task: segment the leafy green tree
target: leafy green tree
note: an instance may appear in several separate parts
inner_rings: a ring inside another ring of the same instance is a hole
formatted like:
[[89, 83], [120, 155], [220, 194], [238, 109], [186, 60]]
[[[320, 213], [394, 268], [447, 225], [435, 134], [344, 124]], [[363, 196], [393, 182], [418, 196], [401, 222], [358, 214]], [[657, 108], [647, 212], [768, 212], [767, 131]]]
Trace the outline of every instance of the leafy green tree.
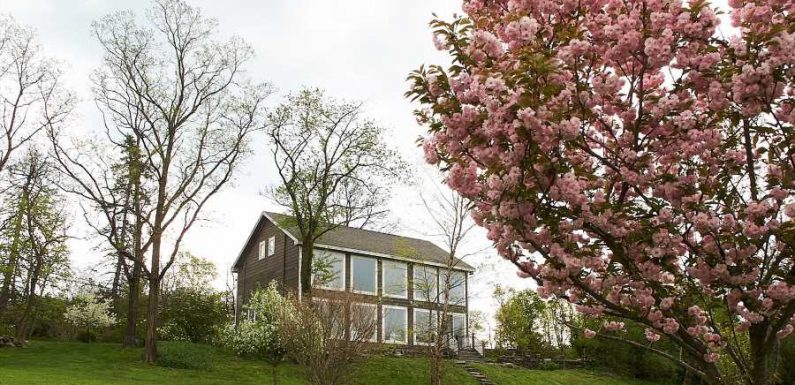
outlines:
[[[545, 355], [549, 350], [549, 344], [545, 341], [541, 332], [542, 318], [546, 305], [542, 299], [532, 290], [525, 290], [517, 292], [509, 291], [505, 294], [508, 298], [503, 300], [495, 316], [497, 323], [497, 340], [498, 346], [514, 348], [524, 354]], [[504, 295], [501, 286], [494, 291], [498, 295]]]
[[[398, 180], [406, 168], [398, 153], [386, 144], [383, 127], [363, 117], [361, 104], [335, 100], [328, 97], [319, 89], [304, 89], [290, 96], [268, 116], [268, 136], [273, 146], [272, 151], [281, 183], [271, 191], [272, 198], [289, 212], [292, 218], [282, 225], [297, 229], [302, 247], [301, 266], [314, 266], [314, 244], [323, 235], [341, 225], [361, 227], [369, 226], [385, 217], [392, 185]], [[311, 289], [312, 269], [303, 269], [301, 275], [301, 291], [308, 294]]]

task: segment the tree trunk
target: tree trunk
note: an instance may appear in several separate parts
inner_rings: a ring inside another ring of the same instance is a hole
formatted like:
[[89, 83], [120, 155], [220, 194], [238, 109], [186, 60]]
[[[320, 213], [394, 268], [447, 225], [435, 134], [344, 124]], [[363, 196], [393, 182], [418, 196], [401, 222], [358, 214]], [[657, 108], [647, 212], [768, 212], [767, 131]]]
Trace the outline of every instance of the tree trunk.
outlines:
[[278, 385], [278, 365], [274, 364], [272, 366], [272, 385]]
[[[431, 363], [430, 367], [431, 371], [431, 385], [441, 385], [441, 367], [442, 363], [441, 354], [441, 350], [439, 347], [440, 343], [436, 343], [434, 347], [432, 347], [431, 352]], [[440, 332], [436, 334], [441, 334]]]
[[310, 294], [312, 286], [311, 280], [312, 278], [312, 271], [313, 253], [314, 241], [305, 239], [302, 241], [301, 256], [301, 289], [303, 294]]
[[147, 325], [145, 347], [145, 363], [154, 364], [157, 359], [156, 336], [158, 317], [159, 291], [160, 281], [157, 273], [152, 273], [152, 276], [149, 281], [150, 288], [149, 293], [149, 301], [147, 309]]
[[751, 384], [758, 385], [768, 385], [770, 382], [769, 362], [771, 347], [764, 344], [767, 337], [767, 333], [769, 326], [767, 321], [765, 321], [751, 326], [749, 330], [750, 345], [751, 349], [752, 365], [750, 379]]
[[3, 272], [3, 285], [0, 289], [0, 314], [3, 314], [7, 308], [11, 295], [11, 291], [16, 274], [20, 244], [22, 235], [23, 216], [24, 206], [27, 199], [27, 192], [23, 189], [23, 195], [17, 205], [17, 213], [13, 225], [14, 226], [13, 235], [8, 255], [8, 262]]
[[[157, 329], [160, 283], [160, 256], [161, 240], [162, 234], [156, 232], [153, 236], [151, 265], [149, 277], [149, 300], [147, 314], [147, 326], [145, 346], [145, 362], [153, 364], [157, 361], [156, 335]], [[155, 231], [160, 228], [162, 222], [162, 218], [156, 218]]]
[[128, 284], [129, 288], [128, 301], [127, 319], [126, 334], [123, 342], [123, 346], [128, 347], [135, 347], [138, 345], [137, 330], [138, 306], [141, 269], [142, 269], [140, 265], [137, 261], [134, 264], [132, 274]]

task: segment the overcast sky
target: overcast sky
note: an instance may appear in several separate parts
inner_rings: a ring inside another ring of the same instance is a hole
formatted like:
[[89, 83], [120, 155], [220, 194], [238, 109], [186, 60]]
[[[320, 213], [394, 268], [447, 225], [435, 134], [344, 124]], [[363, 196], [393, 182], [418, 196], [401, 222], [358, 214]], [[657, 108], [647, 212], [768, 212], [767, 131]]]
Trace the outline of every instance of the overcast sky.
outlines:
[[[434, 49], [428, 24], [434, 13], [449, 19], [454, 12], [460, 12], [460, 0], [402, 0], [384, 1], [362, 0], [295, 0], [289, 1], [191, 0], [190, 3], [201, 8], [204, 14], [218, 19], [220, 36], [240, 35], [254, 47], [257, 56], [246, 69], [253, 79], [271, 82], [279, 92], [270, 98], [270, 105], [275, 105], [284, 93], [306, 86], [322, 87], [332, 96], [363, 101], [368, 115], [388, 128], [390, 144], [399, 149], [409, 163], [420, 164], [422, 156], [414, 141], [424, 132], [415, 122], [412, 115], [413, 105], [402, 96], [407, 88], [406, 75], [422, 63], [446, 63], [446, 56]], [[131, 9], [141, 15], [150, 4], [146, 1], [91, 0], [0, 0], [0, 13], [10, 13], [20, 23], [36, 28], [45, 53], [63, 62], [68, 86], [81, 100], [76, 117], [68, 130], [78, 133], [95, 130], [99, 125], [97, 109], [90, 100], [88, 76], [99, 64], [101, 50], [88, 31], [92, 21], [117, 10]], [[256, 154], [243, 165], [235, 183], [211, 202], [209, 215], [212, 220], [193, 230], [186, 242], [185, 249], [216, 262], [221, 273], [216, 284], [222, 288], [225, 276], [262, 209], [277, 209], [260, 193], [276, 182], [277, 176], [269, 159], [269, 149], [264, 137], [258, 137], [255, 144]], [[520, 288], [531, 287], [531, 281], [517, 278], [511, 265], [489, 250], [466, 261], [479, 267], [471, 291], [471, 307], [491, 313], [494, 307], [490, 297], [495, 282]], [[417, 189], [403, 188], [393, 202], [393, 218], [399, 225], [393, 231], [404, 235], [421, 236], [428, 231], [422, 228], [424, 213], [417, 197]], [[94, 239], [77, 239], [72, 244], [73, 260], [77, 266], [84, 267], [96, 264], [100, 256], [91, 248], [99, 243]], [[476, 231], [470, 243], [472, 250], [490, 246], [482, 231]], [[80, 224], [81, 218], [75, 216], [73, 228], [78, 238], [90, 234]]]

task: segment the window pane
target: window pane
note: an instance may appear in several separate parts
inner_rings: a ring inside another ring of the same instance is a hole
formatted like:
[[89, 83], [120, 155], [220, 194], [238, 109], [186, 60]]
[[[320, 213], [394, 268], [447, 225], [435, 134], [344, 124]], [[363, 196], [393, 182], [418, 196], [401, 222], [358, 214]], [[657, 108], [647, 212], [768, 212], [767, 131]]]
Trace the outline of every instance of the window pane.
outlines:
[[438, 285], [437, 281], [436, 268], [428, 266], [419, 265], [415, 265], [413, 272], [413, 284], [414, 292], [413, 296], [416, 300], [432, 302], [436, 302], [438, 297]]
[[406, 333], [407, 327], [406, 323], [407, 319], [407, 308], [384, 307], [383, 310], [384, 323], [383, 338], [385, 342], [398, 342], [405, 343], [407, 342]]
[[382, 265], [383, 273], [383, 291], [384, 295], [405, 298], [407, 297], [407, 265], [404, 263], [384, 261]]
[[464, 305], [466, 292], [465, 273], [457, 271], [451, 272], [449, 280], [447, 278], [447, 271], [441, 271], [440, 276], [440, 297], [442, 302], [444, 302], [444, 290], [447, 286], [449, 293], [449, 304], [458, 305]]
[[376, 260], [371, 258], [361, 257], [356, 256], [352, 258], [352, 288], [354, 291], [365, 292], [375, 294], [376, 292]]
[[429, 344], [433, 342], [433, 337], [437, 327], [437, 321], [436, 316], [431, 310], [415, 309], [414, 316], [414, 324], [415, 342], [420, 343]]
[[326, 250], [315, 249], [313, 260], [313, 282], [314, 286], [340, 290], [344, 290], [345, 274], [344, 268], [345, 254]]
[[365, 333], [368, 335], [362, 335], [361, 340], [377, 341], [377, 306], [372, 304], [365, 304], [355, 303], [351, 305], [350, 323], [352, 340], [360, 340], [359, 336], [359, 332]]
[[457, 338], [466, 335], [466, 318], [464, 314], [453, 314], [452, 319], [452, 327], [453, 335]]

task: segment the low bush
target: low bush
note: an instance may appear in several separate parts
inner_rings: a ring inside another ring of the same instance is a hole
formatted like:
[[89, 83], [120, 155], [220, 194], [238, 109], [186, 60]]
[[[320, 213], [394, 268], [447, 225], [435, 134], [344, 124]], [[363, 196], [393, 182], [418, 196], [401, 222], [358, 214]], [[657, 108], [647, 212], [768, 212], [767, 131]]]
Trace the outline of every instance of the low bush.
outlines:
[[213, 362], [214, 348], [208, 345], [187, 342], [167, 341], [158, 344], [158, 356], [157, 365], [165, 367], [183, 369], [208, 370], [212, 369]]

